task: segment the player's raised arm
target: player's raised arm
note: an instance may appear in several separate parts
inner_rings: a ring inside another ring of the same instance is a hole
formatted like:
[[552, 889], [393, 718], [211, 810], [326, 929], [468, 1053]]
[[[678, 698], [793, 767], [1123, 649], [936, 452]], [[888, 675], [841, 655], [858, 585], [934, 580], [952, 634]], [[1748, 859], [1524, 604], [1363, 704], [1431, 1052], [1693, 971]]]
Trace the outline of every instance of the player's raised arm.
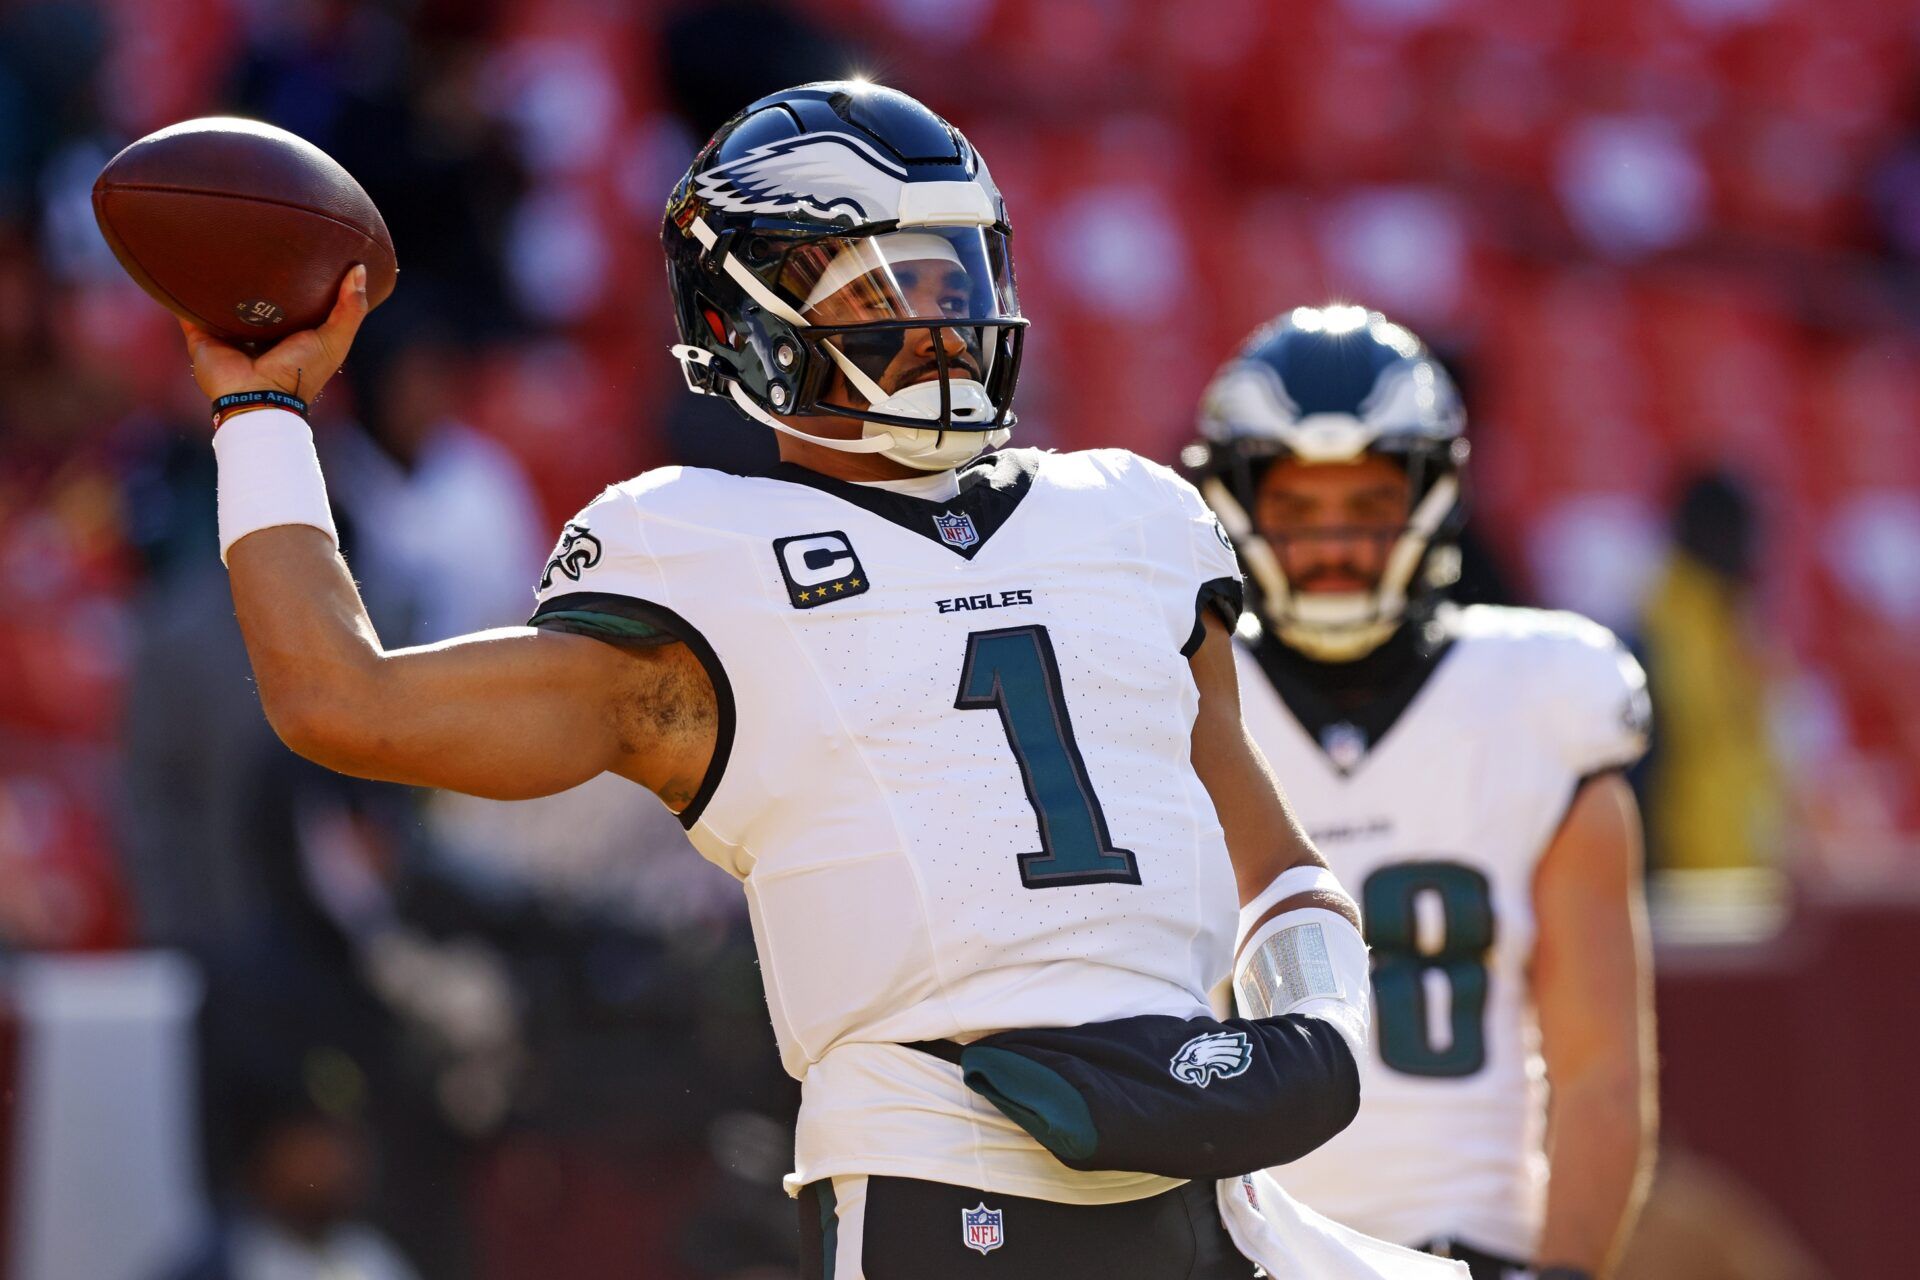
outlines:
[[383, 649], [337, 548], [323, 483], [306, 423], [270, 397], [312, 398], [339, 367], [367, 310], [363, 271], [344, 279], [333, 312], [321, 328], [292, 335], [257, 359], [183, 321], [197, 382], [226, 414], [215, 432], [220, 468], [221, 539], [239, 620], [267, 716], [283, 740], [298, 753], [335, 770], [364, 777], [457, 790], [494, 798], [522, 798], [552, 793], [611, 770], [647, 786], [676, 809], [693, 797], [713, 752], [716, 725], [712, 687], [700, 663], [676, 643], [618, 646], [579, 636], [515, 627], [398, 652]]

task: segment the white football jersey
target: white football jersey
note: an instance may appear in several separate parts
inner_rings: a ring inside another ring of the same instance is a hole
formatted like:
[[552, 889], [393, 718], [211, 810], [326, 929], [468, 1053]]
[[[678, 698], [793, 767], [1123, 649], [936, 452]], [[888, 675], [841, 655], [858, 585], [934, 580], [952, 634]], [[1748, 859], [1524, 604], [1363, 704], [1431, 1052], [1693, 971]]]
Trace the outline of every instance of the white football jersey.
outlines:
[[786, 463], [765, 477], [666, 467], [609, 489], [569, 524], [542, 583], [534, 622], [618, 640], [663, 631], [686, 642], [709, 667], [721, 717], [714, 767], [681, 818], [702, 854], [743, 881], [783, 1064], [804, 1083], [796, 1179], [891, 1173], [1056, 1199], [1128, 1199], [1173, 1185], [1141, 1174], [1072, 1174], [962, 1084], [953, 1066], [900, 1044], [1149, 1014], [1200, 1015], [1228, 970], [1237, 896], [1221, 828], [1189, 756], [1198, 697], [1187, 659], [1199, 641], [1201, 608], [1238, 609], [1237, 564], [1208, 508], [1172, 471], [1119, 450], [1064, 454], [1009, 449], [961, 468], [959, 496], [945, 503], [843, 482]]
[[1410, 1246], [1448, 1237], [1512, 1258], [1532, 1257], [1544, 1210], [1546, 1081], [1526, 979], [1535, 930], [1531, 893], [1535, 865], [1556, 832], [1583, 777], [1633, 763], [1645, 749], [1647, 705], [1644, 675], [1605, 628], [1568, 613], [1479, 606], [1441, 611], [1452, 642], [1410, 702], [1376, 743], [1367, 744], [1352, 724], [1334, 720], [1310, 732], [1245, 645], [1238, 652], [1244, 722], [1278, 775], [1300, 820], [1345, 886], [1360, 900], [1373, 960], [1372, 1061], [1363, 1065], [1363, 1106], [1352, 1125], [1324, 1147], [1273, 1173], [1302, 1202], [1367, 1234]]

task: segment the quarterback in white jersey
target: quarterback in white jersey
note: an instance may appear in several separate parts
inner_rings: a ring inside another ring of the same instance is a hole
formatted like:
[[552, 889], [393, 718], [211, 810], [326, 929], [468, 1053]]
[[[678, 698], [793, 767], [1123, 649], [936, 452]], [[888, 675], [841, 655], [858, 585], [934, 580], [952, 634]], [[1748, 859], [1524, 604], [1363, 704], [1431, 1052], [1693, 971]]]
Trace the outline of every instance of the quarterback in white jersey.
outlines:
[[[1230, 630], [1242, 589], [1230, 542], [1196, 492], [1169, 470], [1125, 453], [981, 452], [1006, 442], [1022, 341], [1002, 204], [981, 160], [958, 131], [908, 96], [864, 83], [823, 83], [771, 95], [722, 127], [677, 186], [663, 230], [687, 382], [780, 432], [783, 464], [761, 477], [668, 467], [609, 489], [567, 525], [540, 582], [532, 625], [391, 653], [379, 645], [336, 549], [301, 404], [338, 365], [367, 306], [360, 272], [323, 328], [288, 339], [257, 360], [189, 326], [197, 378], [215, 399], [223, 553], [268, 718], [299, 752], [344, 772], [501, 798], [545, 795], [610, 771], [650, 788], [677, 813], [704, 854], [744, 883], [783, 1061], [804, 1084], [793, 1185], [800, 1198], [804, 1275], [844, 1280], [973, 1276], [986, 1254], [1000, 1277], [1248, 1280], [1254, 1271], [1335, 1279], [1455, 1273], [1431, 1260], [1312, 1223], [1274, 1188], [1165, 1173], [1218, 1166], [1160, 1159], [1187, 1131], [1121, 1107], [1104, 1132], [1050, 1094], [1028, 1110], [985, 1099], [952, 1059], [996, 1053], [1019, 1031], [1114, 1047], [1144, 1023], [1203, 1032], [1145, 1055], [1144, 1094], [1214, 1118], [1247, 1080], [1246, 1109], [1325, 1140], [1356, 1108], [1368, 994], [1357, 910], [1301, 834], [1240, 722]], [[1260, 1020], [1236, 1029], [1212, 1016], [1235, 959], [1236, 913], [1249, 950], [1282, 937], [1308, 965], [1264, 995]], [[1145, 1155], [1120, 1166], [1065, 1162], [1106, 1142]]]
[[1606, 629], [1569, 613], [1445, 604], [1465, 447], [1462, 413], [1446, 372], [1406, 330], [1358, 307], [1300, 308], [1255, 334], [1210, 386], [1190, 463], [1240, 545], [1256, 590], [1239, 654], [1245, 724], [1294, 795], [1296, 812], [1343, 881], [1357, 887], [1373, 961], [1373, 1046], [1362, 1113], [1341, 1136], [1275, 1174], [1304, 1203], [1367, 1233], [1469, 1260], [1476, 1276], [1600, 1276], [1629, 1222], [1651, 1145], [1650, 1041], [1638, 883], [1639, 827], [1631, 793], [1619, 773], [1644, 751], [1648, 702], [1641, 669]]
[[1165, 468], [1117, 450], [1066, 455], [1007, 449], [958, 469], [941, 499], [839, 481], [788, 463], [761, 477], [667, 467], [611, 489], [572, 522], [541, 591], [533, 626], [617, 638], [650, 630], [705, 648], [724, 718], [712, 766], [680, 816], [701, 853], [744, 882], [782, 1061], [804, 1084], [795, 1183], [860, 1172], [976, 1182], [985, 1164], [994, 1191], [1089, 1202], [1129, 1199], [1170, 1185], [1142, 1174], [1073, 1174], [963, 1087], [945, 1062], [897, 1046], [1012, 1027], [1052, 1026], [1203, 1009], [1228, 962], [1238, 898], [1214, 806], [1188, 759], [1198, 694], [1184, 654], [1196, 648], [1208, 599], [1238, 600], [1235, 565], [1199, 495]]

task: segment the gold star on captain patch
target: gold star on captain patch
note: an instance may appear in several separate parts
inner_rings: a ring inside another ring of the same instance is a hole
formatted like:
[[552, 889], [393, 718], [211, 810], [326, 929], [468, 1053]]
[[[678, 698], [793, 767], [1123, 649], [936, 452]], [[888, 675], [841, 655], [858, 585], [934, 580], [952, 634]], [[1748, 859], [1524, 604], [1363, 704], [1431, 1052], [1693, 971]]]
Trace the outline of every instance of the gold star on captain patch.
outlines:
[[833, 583], [833, 588], [835, 592], [840, 592], [844, 590], [845, 584], [840, 582]]
[[811, 598], [810, 592], [804, 590], [799, 593], [800, 600], [804, 601]]
[[856, 588], [860, 587], [862, 584], [860, 578], [855, 578], [851, 580], [850, 585]]

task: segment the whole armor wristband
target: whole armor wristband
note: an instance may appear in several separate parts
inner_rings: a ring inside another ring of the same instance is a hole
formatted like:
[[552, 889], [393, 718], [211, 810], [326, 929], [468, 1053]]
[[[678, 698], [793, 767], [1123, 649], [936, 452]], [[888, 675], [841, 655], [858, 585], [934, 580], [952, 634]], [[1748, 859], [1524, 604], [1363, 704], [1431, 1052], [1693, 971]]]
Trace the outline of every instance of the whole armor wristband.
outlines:
[[217, 397], [212, 403], [213, 426], [216, 431], [228, 420], [241, 414], [261, 409], [282, 409], [294, 413], [304, 420], [309, 417], [309, 407], [306, 401], [287, 393], [271, 390], [256, 390]]

